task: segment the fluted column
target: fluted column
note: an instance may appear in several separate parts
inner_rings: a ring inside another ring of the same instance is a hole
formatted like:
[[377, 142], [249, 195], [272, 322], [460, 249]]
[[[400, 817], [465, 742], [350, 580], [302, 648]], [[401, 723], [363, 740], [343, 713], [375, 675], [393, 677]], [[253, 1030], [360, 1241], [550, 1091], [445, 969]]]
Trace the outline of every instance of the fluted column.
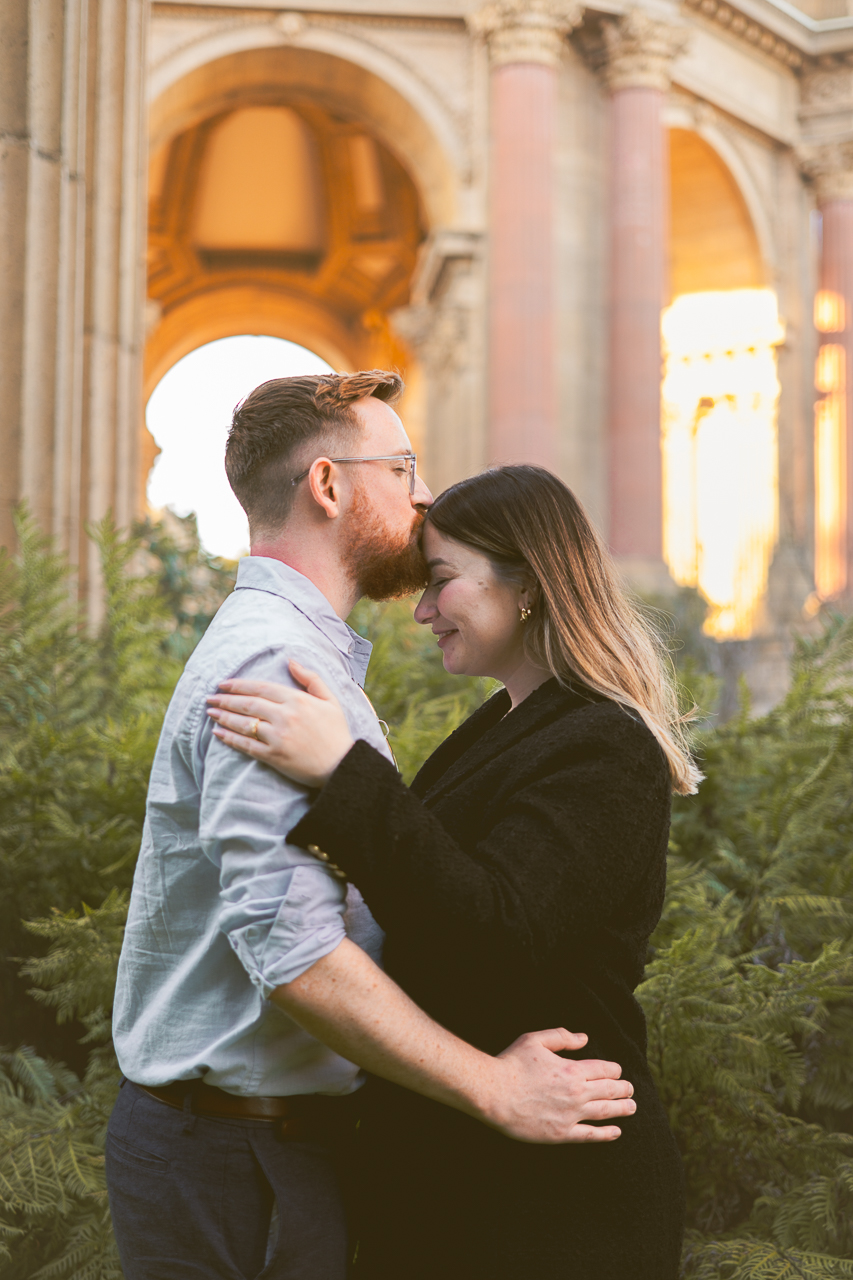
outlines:
[[853, 593], [853, 512], [851, 508], [851, 481], [853, 477], [853, 395], [850, 388], [853, 371], [853, 139], [802, 147], [801, 160], [813, 180], [822, 223], [819, 287], [815, 305], [815, 323], [821, 338], [815, 372], [815, 389], [820, 395], [815, 408], [816, 588], [824, 599], [848, 597]]
[[493, 463], [526, 461], [557, 469], [558, 429], [555, 345], [555, 189], [554, 160], [557, 102], [557, 74], [564, 35], [581, 20], [582, 6], [574, 0], [501, 0], [482, 9], [470, 21], [473, 30], [488, 42], [491, 71], [491, 181], [490, 192], [488, 461]]
[[5, 463], [0, 470], [0, 544], [12, 545], [12, 509], [25, 499], [41, 524], [80, 567], [81, 590], [96, 617], [99, 605], [98, 568], [83, 529], [111, 509], [119, 523], [126, 526], [136, 514], [137, 456], [142, 411], [140, 375], [144, 236], [144, 161], [143, 80], [145, 60], [146, 0], [1, 0], [6, 66], [0, 66], [0, 259], [3, 287], [0, 291], [0, 404], [0, 445]]
[[662, 110], [672, 59], [684, 47], [685, 35], [679, 28], [632, 9], [620, 21], [605, 24], [608, 84], [611, 91], [610, 138], [610, 187], [609, 394], [609, 541], [627, 576], [641, 589], [664, 590], [670, 583], [662, 558], [663, 515], [660, 428], [661, 345], [660, 316], [665, 297], [668, 229], [668, 158]]

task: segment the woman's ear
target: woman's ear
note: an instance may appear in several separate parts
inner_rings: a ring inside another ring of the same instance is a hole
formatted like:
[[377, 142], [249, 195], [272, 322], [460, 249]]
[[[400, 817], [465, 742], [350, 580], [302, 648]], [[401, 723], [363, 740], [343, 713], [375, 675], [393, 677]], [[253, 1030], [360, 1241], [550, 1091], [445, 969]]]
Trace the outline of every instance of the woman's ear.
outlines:
[[534, 578], [524, 582], [519, 595], [519, 607], [532, 610], [538, 602], [540, 594], [539, 584]]

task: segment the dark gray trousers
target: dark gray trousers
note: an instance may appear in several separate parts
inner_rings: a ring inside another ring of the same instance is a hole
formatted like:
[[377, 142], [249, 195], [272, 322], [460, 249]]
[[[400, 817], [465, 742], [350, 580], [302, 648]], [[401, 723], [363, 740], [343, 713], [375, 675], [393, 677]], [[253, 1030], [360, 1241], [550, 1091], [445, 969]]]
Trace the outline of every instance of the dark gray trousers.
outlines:
[[[339, 1154], [318, 1143], [282, 1141], [270, 1124], [259, 1121], [203, 1117], [172, 1108], [125, 1081], [110, 1119], [106, 1151], [106, 1170], [111, 1212], [125, 1280], [345, 1280], [347, 1269], [347, 1234], [337, 1165]], [[277, 1229], [271, 1234], [274, 1206], [277, 1210]]]

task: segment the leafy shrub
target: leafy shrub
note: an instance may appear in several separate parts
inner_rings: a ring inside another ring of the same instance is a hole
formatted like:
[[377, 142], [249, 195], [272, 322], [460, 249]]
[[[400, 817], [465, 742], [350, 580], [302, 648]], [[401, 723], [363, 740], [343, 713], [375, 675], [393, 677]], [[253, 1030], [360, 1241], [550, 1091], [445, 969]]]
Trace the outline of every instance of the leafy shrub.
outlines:
[[[683, 1263], [684, 1280], [832, 1280], [853, 1275], [853, 794], [853, 624], [837, 622], [819, 640], [798, 646], [788, 698], [767, 717], [705, 728], [698, 743], [707, 776], [698, 796], [675, 801], [669, 891], [640, 996], [648, 1017], [650, 1061], [686, 1163], [690, 1222]], [[98, 531], [107, 582], [107, 614], [100, 634], [89, 635], [68, 599], [67, 569], [25, 519], [18, 558], [0, 563], [0, 909], [9, 945], [3, 981], [13, 1012], [9, 1041], [38, 1045], [0, 1054], [0, 1265], [7, 1280], [120, 1280], [104, 1191], [102, 1143], [119, 1076], [109, 1040], [109, 1009], [149, 769], [163, 710], [180, 666], [230, 583], [230, 568], [199, 553], [188, 522], [140, 529], [149, 574], [133, 577], [140, 543], [122, 541], [107, 524]], [[447, 678], [429, 632], [413, 627], [408, 604], [360, 605], [350, 622], [376, 642], [368, 689], [407, 779], [422, 759], [485, 695], [483, 682]], [[11, 956], [24, 957], [23, 975], [38, 1003], [17, 988]]]
[[649, 1058], [686, 1163], [690, 1231], [685, 1252], [685, 1275], [691, 1280], [853, 1276], [853, 843], [853, 622], [835, 621], [817, 641], [800, 641], [793, 660], [789, 693], [773, 712], [757, 720], [744, 713], [728, 725], [706, 730], [698, 744], [707, 776], [697, 796], [675, 800], [668, 895], [644, 984], [638, 991], [649, 1021]]

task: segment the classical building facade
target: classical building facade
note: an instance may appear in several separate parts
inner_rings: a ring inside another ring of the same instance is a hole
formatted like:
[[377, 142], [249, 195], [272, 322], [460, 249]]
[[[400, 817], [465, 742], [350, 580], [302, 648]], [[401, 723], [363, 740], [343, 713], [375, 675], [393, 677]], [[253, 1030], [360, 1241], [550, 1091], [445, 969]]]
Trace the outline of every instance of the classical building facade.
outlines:
[[772, 636], [829, 600], [848, 600], [853, 587], [853, 399], [846, 386], [853, 357], [853, 8], [850, 0], [647, 0], [638, 6], [614, 0], [373, 0], [317, 0], [297, 12], [249, 1], [3, 0], [0, 64], [0, 441], [0, 542], [11, 541], [11, 511], [22, 497], [81, 566], [81, 586], [95, 608], [99, 581], [83, 530], [110, 508], [123, 524], [141, 510], [154, 448], [142, 424], [145, 398], [173, 363], [204, 342], [239, 333], [270, 333], [308, 346], [338, 368], [397, 364], [409, 380], [405, 416], [435, 490], [491, 462], [531, 460], [556, 469], [584, 499], [633, 582], [663, 592], [675, 581], [698, 586], [710, 601], [709, 629], [722, 640]]

